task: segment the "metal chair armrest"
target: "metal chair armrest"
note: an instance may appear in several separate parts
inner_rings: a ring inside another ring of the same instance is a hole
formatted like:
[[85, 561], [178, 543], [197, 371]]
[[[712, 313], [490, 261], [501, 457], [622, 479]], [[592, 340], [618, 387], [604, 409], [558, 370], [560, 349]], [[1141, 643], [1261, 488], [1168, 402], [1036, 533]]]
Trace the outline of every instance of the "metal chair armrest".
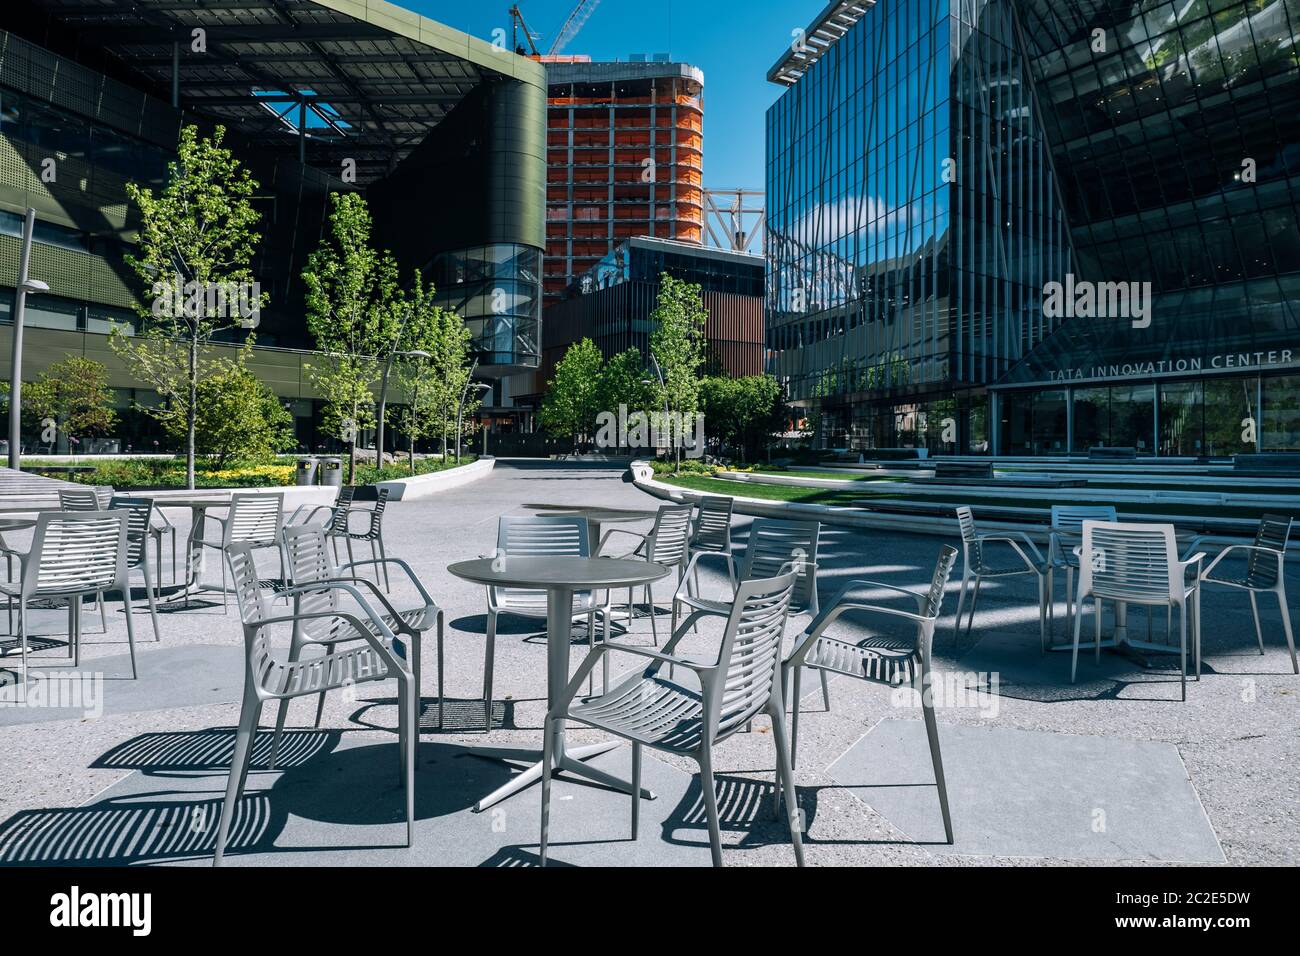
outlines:
[[682, 574], [680, 582], [674, 594], [674, 599], [682, 593], [687, 584], [687, 580], [700, 561], [706, 557], [715, 557], [725, 559], [734, 574], [736, 570], [734, 557], [728, 553], [720, 552], [711, 552], [701, 551], [692, 555]]
[[621, 534], [630, 536], [638, 539], [643, 543], [648, 539], [649, 535], [636, 532], [627, 529], [613, 528], [603, 534], [594, 555], [599, 557], [610, 537], [616, 534]]
[[356, 639], [365, 640], [386, 662], [400, 670], [410, 673], [410, 669], [405, 659], [396, 654], [391, 645], [383, 641], [394, 642], [398, 639], [379, 619], [372, 618], [380, 629], [378, 634], [371, 632], [356, 615], [343, 611], [322, 611], [296, 615], [285, 615], [265, 619], [249, 626], [255, 631], [270, 625], [300, 622], [305, 620], [326, 619], [336, 619], [346, 621], [357, 633]]
[[278, 597], [291, 597], [323, 590], [340, 590], [349, 594], [382, 633], [392, 637], [393, 633], [358, 589], [346, 581], [335, 579], [327, 579], [302, 585], [292, 585], [279, 591]]
[[932, 622], [934, 618], [927, 616], [882, 606], [855, 602], [840, 602], [822, 612], [796, 640], [794, 646], [784, 662], [786, 666], [802, 666], [809, 652], [831, 623], [848, 611], [866, 611], [911, 620], [920, 627]]
[[[1035, 544], [1024, 533], [1013, 534], [981, 535], [978, 540], [981, 544], [994, 541], [1000, 541], [1008, 544], [1017, 554], [1028, 569], [1037, 572], [1040, 566], [1047, 563]], [[1037, 564], [1028, 557], [1017, 542], [1017, 538], [1022, 538], [1025, 543], [1029, 545], [1037, 560]]]
[[[392, 564], [404, 571], [410, 581], [415, 587], [424, 602], [429, 605], [438, 606], [436, 601], [430, 594], [408, 563], [403, 559], [391, 557], [352, 561], [340, 566], [337, 570], [342, 571], [359, 566]], [[375, 582], [366, 582], [372, 585]]]
[[702, 680], [712, 671], [716, 669], [716, 665], [706, 665], [643, 648], [616, 643], [601, 643], [587, 655], [547, 715], [548, 719], [555, 719], [563, 716], [599, 660], [606, 654], [617, 652], [650, 659], [661, 666], [665, 663], [686, 668], [700, 675]]

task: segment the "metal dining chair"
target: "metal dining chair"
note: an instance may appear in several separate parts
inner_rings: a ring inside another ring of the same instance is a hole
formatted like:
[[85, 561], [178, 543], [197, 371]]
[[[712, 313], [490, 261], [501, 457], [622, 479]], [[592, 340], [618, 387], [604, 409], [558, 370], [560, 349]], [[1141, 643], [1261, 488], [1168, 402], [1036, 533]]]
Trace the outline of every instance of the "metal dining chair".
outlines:
[[[1054, 570], [1064, 569], [1066, 573], [1066, 613], [1067, 635], [1072, 627], [1074, 608], [1074, 577], [1079, 565], [1074, 549], [1082, 542], [1082, 524], [1086, 519], [1113, 523], [1118, 519], [1115, 506], [1092, 506], [1052, 505], [1051, 510], [1051, 529], [1049, 535], [1048, 559]], [[1052, 645], [1049, 639], [1048, 648], [1066, 649], [1067, 644]], [[1054, 602], [1054, 588], [1049, 591], [1049, 600]]]
[[[604, 534], [597, 550], [597, 555], [629, 559], [640, 559], [677, 570], [677, 582], [680, 586], [689, 555], [689, 539], [692, 532], [693, 505], [663, 505], [658, 509], [651, 531], [644, 534], [621, 528], [612, 528]], [[631, 551], [621, 555], [604, 555], [605, 545], [615, 535], [623, 535], [639, 540], [637, 546]], [[653, 640], [658, 645], [655, 601], [652, 584], [645, 584], [644, 595], [648, 606]], [[628, 614], [629, 627], [633, 616], [633, 589], [629, 587]]]
[[[732, 554], [732, 544], [731, 527], [734, 504], [734, 498], [722, 496], [703, 496], [698, 499], [696, 514], [689, 543], [689, 554], [692, 558], [699, 553]], [[735, 588], [734, 566], [729, 562], [727, 566], [731, 587]], [[694, 582], [697, 594], [699, 589], [698, 569]]]
[[[858, 680], [896, 687], [909, 684], [919, 692], [947, 842], [954, 841], [933, 701], [931, 658], [934, 630], [941, 611], [944, 594], [957, 554], [956, 548], [942, 546], [928, 587], [924, 593], [869, 580], [850, 580], [801, 635], [783, 665], [783, 686], [791, 688], [791, 765], [796, 765], [800, 708], [801, 673], [806, 668], [838, 674]], [[847, 612], [860, 612], [912, 622], [914, 633], [910, 638], [875, 632], [855, 641], [827, 637], [826, 630]], [[853, 599], [854, 593], [869, 589], [889, 591], [892, 596], [907, 596], [917, 603], [914, 612]]]
[[[347, 530], [347, 512], [351, 507], [356, 490], [355, 486], [341, 486], [338, 491], [334, 502], [330, 505], [320, 504], [306, 504], [298, 506], [284, 524], [287, 527], [321, 521], [329, 528], [334, 528], [339, 525], [343, 530]], [[335, 543], [335, 562], [338, 563], [337, 543]], [[341, 526], [339, 524], [342, 515]]]
[[9, 601], [18, 603], [18, 628], [24, 696], [27, 677], [29, 645], [27, 614], [30, 603], [39, 600], [67, 600], [69, 608], [69, 652], [79, 666], [82, 598], [117, 591], [122, 592], [133, 680], [137, 676], [133, 620], [130, 602], [128, 556], [128, 513], [123, 511], [42, 512], [38, 515], [30, 548], [27, 552], [7, 551], [19, 562], [19, 581], [0, 584], [0, 591]]
[[[734, 554], [723, 555], [731, 581], [742, 581], [773, 576], [792, 566], [797, 576], [790, 609], [790, 615], [816, 618], [820, 611], [817, 582], [820, 522], [764, 518], [755, 518], [751, 525], [739, 569]], [[692, 557], [673, 597], [672, 616], [672, 634], [677, 635], [706, 617], [727, 617], [731, 612], [734, 598], [710, 599], [690, 592], [685, 583], [698, 573], [698, 565], [715, 554], [702, 551]], [[828, 679], [824, 673], [820, 675], [825, 707], [830, 708]], [[687, 614], [679, 625], [679, 616], [684, 608]]]
[[[554, 723], [561, 720], [582, 724], [628, 740], [632, 743], [631, 837], [638, 838], [642, 749], [646, 747], [694, 760], [699, 767], [701, 792], [707, 817], [713, 866], [722, 866], [721, 836], [712, 759], [713, 748], [740, 730], [762, 712], [770, 717], [777, 764], [774, 808], [779, 819], [783, 793], [797, 865], [804, 865], [799, 812], [785, 733], [780, 663], [783, 635], [796, 579], [795, 572], [740, 581], [716, 660], [707, 664], [671, 654], [685, 629], [668, 641], [661, 652], [618, 643], [604, 643], [587, 656], [545, 718], [542, 782], [540, 857], [543, 866], [548, 855]], [[604, 662], [612, 652], [646, 659], [647, 663], [598, 696], [575, 703], [576, 695], [598, 662]], [[695, 678], [684, 684], [661, 675], [665, 663], [684, 669]]]
[[[971, 509], [960, 505], [956, 510], [962, 542], [963, 574], [954, 626], [954, 641], [960, 635], [961, 617], [969, 583], [973, 578], [974, 584], [966, 630], [968, 636], [972, 626], [981, 583], [984, 578], [1001, 578], [1032, 574], [1037, 578], [1039, 594], [1040, 628], [1040, 650], [1046, 651], [1049, 618], [1055, 621], [1050, 599], [1053, 589], [1053, 568], [1026, 533], [1017, 531], [1002, 531], [994, 533], [980, 533], [977, 529]], [[1018, 563], [1007, 564], [993, 563], [986, 552], [987, 544], [999, 543], [1008, 545], [1018, 559]], [[1033, 556], [1026, 554], [1025, 547]]]
[[[496, 550], [498, 556], [556, 556], [590, 557], [589, 526], [587, 520], [581, 517], [552, 515], [508, 516], [499, 517]], [[490, 731], [494, 667], [494, 651], [499, 615], [504, 613], [531, 618], [547, 618], [547, 595], [546, 591], [496, 587], [487, 587], [487, 629], [485, 653], [483, 695], [485, 715], [485, 732]], [[602, 615], [604, 622], [604, 640], [608, 641], [610, 628], [610, 598], [606, 590], [603, 601], [595, 590], [574, 592], [571, 620], [585, 620], [590, 650], [595, 648], [596, 618]], [[604, 675], [607, 687], [608, 671]]]
[[[1245, 590], [1249, 595], [1260, 654], [1264, 654], [1264, 645], [1257, 596], [1261, 593], [1273, 593], [1278, 601], [1282, 624], [1294, 672], [1300, 674], [1285, 588], [1285, 556], [1293, 520], [1290, 516], [1277, 514], [1263, 514], [1252, 544], [1234, 544], [1223, 549], [1211, 562], [1201, 576], [1201, 584], [1213, 584]], [[1244, 577], [1225, 578], [1212, 576], [1215, 569], [1230, 553], [1247, 551], [1247, 563]], [[1192, 550], [1201, 542], [1199, 538], [1193, 542]]]
[[[107, 510], [116, 494], [112, 486], [95, 486], [84, 488], [60, 488], [58, 492], [61, 510], [68, 511]], [[154, 541], [158, 586], [162, 586], [162, 542], [165, 535], [171, 533], [172, 581], [176, 581], [177, 553], [175, 527], [160, 510], [154, 509], [147, 532]]]
[[[379, 613], [381, 620], [397, 637], [396, 651], [409, 662], [417, 690], [420, 686], [423, 634], [432, 629], [436, 630], [436, 650], [438, 674], [438, 726], [443, 726], [444, 676], [444, 613], [407, 562], [396, 558], [374, 559], [338, 566], [332, 562], [325, 527], [309, 524], [284, 528], [282, 533], [291, 580], [293, 613], [301, 619], [293, 628], [288, 657], [289, 662], [299, 661], [303, 647], [322, 644], [327, 652], [334, 652], [337, 645], [365, 639], [344, 620], [337, 618], [307, 618], [302, 615], [338, 610], [340, 592], [329, 585], [336, 581], [344, 581], [359, 587]], [[396, 608], [377, 584], [357, 575], [358, 567], [378, 560], [389, 562], [405, 573], [423, 603], [412, 607]], [[277, 715], [271, 762], [273, 767], [287, 714], [289, 700], [281, 700]], [[318, 700], [314, 726], [319, 727], [326, 697], [322, 690]]]
[[[222, 531], [220, 539], [199, 538], [197, 542], [200, 546], [218, 549], [223, 554], [232, 546], [238, 544], [248, 545], [253, 551], [274, 548], [279, 558], [281, 585], [285, 580], [285, 565], [280, 539], [283, 520], [283, 492], [270, 494], [248, 493], [233, 493], [226, 517], [207, 514], [206, 518], [217, 523]], [[223, 614], [228, 609], [228, 590], [226, 577], [226, 560], [221, 561]]]
[[[255, 546], [249, 543], [233, 543], [225, 551], [245, 637], [244, 686], [232, 760], [214, 851], [214, 867], [222, 862], [235, 810], [245, 786], [255, 736], [264, 703], [314, 695], [355, 684], [396, 678], [398, 690], [398, 737], [401, 775], [405, 791], [406, 845], [412, 846], [414, 819], [414, 775], [419, 731], [415, 706], [418, 690], [408, 663], [396, 649], [398, 639], [353, 583], [330, 581], [328, 587], [349, 595], [357, 604], [356, 610], [329, 609], [274, 616], [264, 595], [253, 558]], [[272, 651], [268, 629], [277, 625], [302, 626], [306, 622], [338, 620], [360, 636], [350, 647], [299, 661], [283, 660]], [[291, 586], [285, 590], [292, 596], [321, 588], [321, 581], [301, 587]]]
[[[1127, 637], [1127, 643], [1136, 648], [1158, 652], [1174, 652], [1170, 635], [1173, 608], [1180, 610], [1180, 679], [1182, 700], [1186, 700], [1188, 629], [1190, 615], [1192, 648], [1198, 680], [1200, 675], [1199, 581], [1203, 552], [1180, 561], [1173, 524], [1109, 523], [1087, 520], [1082, 525], [1083, 540], [1078, 549], [1080, 573], [1073, 633], [1071, 683], [1076, 680], [1084, 599], [1092, 597], [1094, 605], [1094, 658], [1099, 661], [1102, 646], [1115, 646], [1115, 640], [1103, 642], [1101, 634], [1102, 601], [1165, 608], [1168, 614], [1166, 643]], [[1190, 582], [1187, 572], [1195, 572]]]
[[[154, 504], [151, 499], [114, 495], [110, 501], [110, 510], [125, 510], [129, 516], [127, 526], [127, 558], [128, 572], [139, 569], [143, 577], [148, 606], [156, 641], [161, 642], [161, 637], [156, 605], [156, 586], [152, 578], [148, 557], [148, 543]], [[129, 583], [128, 593], [124, 594], [124, 600], [129, 600]]]
[[[377, 559], [386, 558], [382, 534], [382, 521], [390, 493], [388, 488], [379, 488], [373, 509], [361, 509], [352, 507], [350, 497], [347, 506], [336, 506], [333, 519], [330, 524], [328, 533], [333, 540], [337, 559], [337, 542], [342, 539], [345, 543], [349, 562], [355, 564], [353, 542], [369, 542], [375, 562], [376, 584], [382, 569], [385, 591], [390, 588], [386, 563]], [[356, 514], [364, 515], [368, 522], [365, 531], [351, 531], [350, 517]]]
[[[106, 510], [111, 500], [112, 489], [92, 486], [81, 488], [59, 488], [57, 492], [61, 511], [66, 512], [94, 512]], [[95, 596], [95, 603], [99, 610], [102, 629], [106, 633], [108, 628], [105, 602], [102, 594]]]

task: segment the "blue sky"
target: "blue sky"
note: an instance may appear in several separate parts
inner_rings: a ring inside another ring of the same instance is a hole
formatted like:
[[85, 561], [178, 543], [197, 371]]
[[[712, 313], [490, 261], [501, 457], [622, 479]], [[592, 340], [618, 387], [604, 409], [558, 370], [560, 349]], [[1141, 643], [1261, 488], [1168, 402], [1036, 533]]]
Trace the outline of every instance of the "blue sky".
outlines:
[[[567, 54], [587, 54], [597, 60], [627, 59], [631, 53], [670, 53], [674, 60], [690, 62], [705, 73], [705, 136], [704, 173], [706, 187], [764, 188], [764, 112], [782, 90], [765, 79], [766, 72], [791, 41], [791, 30], [805, 26], [824, 7], [824, 0], [601, 0], [578, 36], [562, 51]], [[393, 0], [395, 2], [449, 26], [491, 41], [494, 28], [510, 29], [509, 0]], [[544, 53], [577, 0], [518, 0], [528, 26], [542, 37], [536, 43]]]

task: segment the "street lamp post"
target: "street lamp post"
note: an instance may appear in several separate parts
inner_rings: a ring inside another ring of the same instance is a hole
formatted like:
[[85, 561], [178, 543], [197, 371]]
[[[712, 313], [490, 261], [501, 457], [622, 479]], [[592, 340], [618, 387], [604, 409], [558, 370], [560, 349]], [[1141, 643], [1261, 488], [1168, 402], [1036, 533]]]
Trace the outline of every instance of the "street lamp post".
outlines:
[[429, 358], [428, 353], [418, 350], [403, 352], [397, 351], [397, 346], [401, 341], [406, 326], [414, 310], [409, 308], [403, 316], [394, 340], [394, 349], [387, 356], [381, 378], [380, 392], [377, 404], [376, 435], [376, 467], [382, 467], [383, 443], [385, 426], [384, 422], [387, 386], [394, 358], [399, 355]]
[[[461, 458], [461, 442], [463, 411], [468, 394], [471, 389], [482, 391], [491, 389], [491, 386], [484, 383], [476, 383], [471, 379], [478, 365], [478, 359], [475, 357], [460, 397], [457, 413], [455, 461], [459, 465]], [[484, 445], [486, 450], [486, 438]]]
[[[386, 397], [390, 372], [395, 357], [427, 359], [432, 357], [428, 352], [417, 349], [412, 350], [389, 352], [381, 378], [380, 390], [377, 405], [376, 436], [376, 467], [382, 467], [382, 461], [385, 423]], [[398, 340], [400, 341], [401, 329], [399, 329]], [[406, 326], [403, 319], [402, 330]]]
[[9, 432], [8, 465], [15, 470], [20, 468], [21, 381], [22, 375], [23, 327], [26, 295], [48, 292], [49, 288], [45, 281], [30, 279], [29, 270], [35, 220], [35, 210], [29, 207], [26, 211], [23, 234], [18, 278], [13, 313], [11, 371], [9, 401]]

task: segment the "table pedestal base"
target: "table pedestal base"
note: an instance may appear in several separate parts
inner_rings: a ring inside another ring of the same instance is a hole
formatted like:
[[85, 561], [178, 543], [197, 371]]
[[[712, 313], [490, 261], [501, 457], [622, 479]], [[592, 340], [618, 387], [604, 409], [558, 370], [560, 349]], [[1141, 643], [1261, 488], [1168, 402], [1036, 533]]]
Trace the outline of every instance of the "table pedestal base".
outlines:
[[[608, 741], [569, 749], [555, 761], [551, 774], [567, 773], [625, 793], [631, 793], [631, 783], [582, 762], [611, 751], [623, 745], [623, 741]], [[487, 748], [473, 748], [469, 752], [472, 756], [493, 759], [536, 761], [518, 775], [476, 803], [473, 809], [480, 812], [540, 781], [542, 774], [541, 752], [533, 750], [510, 750]], [[643, 787], [640, 794], [643, 799], [655, 799], [655, 793]]]

